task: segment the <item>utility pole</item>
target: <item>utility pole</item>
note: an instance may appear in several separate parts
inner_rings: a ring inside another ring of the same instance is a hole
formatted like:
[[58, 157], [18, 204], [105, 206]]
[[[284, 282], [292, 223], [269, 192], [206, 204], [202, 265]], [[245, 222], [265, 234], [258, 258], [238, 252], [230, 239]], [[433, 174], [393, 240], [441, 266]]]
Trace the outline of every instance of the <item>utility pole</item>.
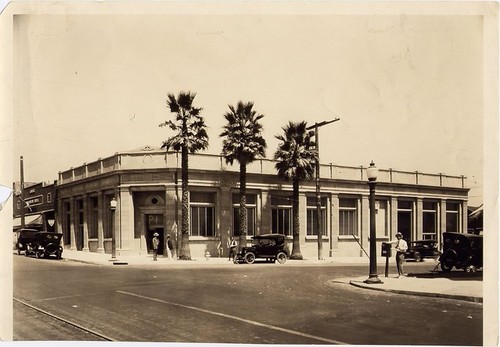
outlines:
[[310, 130], [314, 128], [315, 134], [315, 145], [317, 154], [316, 163], [316, 173], [315, 177], [316, 191], [316, 207], [317, 211], [316, 226], [317, 233], [318, 251], [318, 260], [323, 260], [322, 253], [322, 232], [321, 209], [321, 203], [320, 180], [320, 171], [319, 148], [319, 129], [320, 127], [340, 120], [340, 118], [336, 118], [328, 121], [317, 122], [312, 126], [306, 128], [306, 130]]
[[23, 160], [23, 156], [20, 156], [20, 195], [21, 205], [20, 203], [21, 209], [21, 228], [25, 228], [25, 213], [24, 188], [24, 175]]

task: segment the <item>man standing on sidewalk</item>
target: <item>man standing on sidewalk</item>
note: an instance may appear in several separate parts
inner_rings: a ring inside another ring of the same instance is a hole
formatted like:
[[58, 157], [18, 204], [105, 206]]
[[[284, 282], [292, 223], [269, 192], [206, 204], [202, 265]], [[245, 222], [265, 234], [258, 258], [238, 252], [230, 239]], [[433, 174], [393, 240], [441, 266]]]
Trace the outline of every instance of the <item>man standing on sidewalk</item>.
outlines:
[[406, 276], [404, 273], [405, 251], [406, 252], [408, 248], [407, 242], [403, 239], [403, 235], [402, 234], [398, 232], [396, 235], [397, 241], [395, 242], [396, 244], [395, 248], [396, 250], [396, 262], [398, 273], [398, 278], [403, 278], [401, 277]]

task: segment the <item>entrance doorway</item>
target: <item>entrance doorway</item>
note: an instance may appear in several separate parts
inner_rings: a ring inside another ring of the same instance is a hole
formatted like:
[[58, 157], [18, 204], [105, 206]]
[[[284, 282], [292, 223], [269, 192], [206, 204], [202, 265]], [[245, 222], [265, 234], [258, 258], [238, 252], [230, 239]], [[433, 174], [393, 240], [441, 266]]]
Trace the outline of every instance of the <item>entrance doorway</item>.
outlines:
[[398, 232], [399, 232], [403, 235], [403, 239], [409, 242], [413, 240], [411, 239], [412, 229], [412, 212], [404, 211], [398, 211]]
[[154, 233], [158, 233], [159, 243], [158, 254], [163, 254], [164, 246], [164, 229], [163, 214], [145, 214], [146, 221], [145, 226], [146, 227], [145, 232], [147, 248], [148, 253], [152, 253], [152, 241]]

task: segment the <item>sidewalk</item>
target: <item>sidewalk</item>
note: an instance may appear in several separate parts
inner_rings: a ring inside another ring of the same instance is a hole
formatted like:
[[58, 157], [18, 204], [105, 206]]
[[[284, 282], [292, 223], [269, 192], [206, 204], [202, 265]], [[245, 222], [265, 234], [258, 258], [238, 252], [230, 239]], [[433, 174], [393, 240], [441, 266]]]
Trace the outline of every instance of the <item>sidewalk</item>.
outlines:
[[[398, 278], [394, 274], [386, 277], [380, 272], [379, 279], [384, 283], [376, 284], [368, 284], [363, 282], [368, 276], [352, 278], [345, 278], [330, 280], [330, 283], [343, 283], [352, 285], [358, 288], [382, 291], [402, 294], [448, 298], [476, 302], [483, 302], [483, 291], [482, 272], [467, 274], [463, 271], [454, 271], [447, 273], [437, 272], [411, 273], [406, 277]], [[70, 261], [75, 261], [103, 266], [112, 266], [116, 267], [137, 266], [169, 267], [176, 268], [180, 267], [201, 266], [236, 266], [225, 257], [214, 257], [195, 259], [188, 261], [167, 258], [159, 255], [157, 261], [153, 261], [152, 255], [128, 256], [118, 256], [116, 261], [112, 261], [110, 255], [91, 252], [64, 250], [63, 255], [63, 260]], [[299, 261], [287, 261], [283, 266], [316, 266], [320, 265], [329, 266], [368, 265], [367, 259], [363, 257], [356, 258], [348, 257], [336, 257], [323, 260], [311, 259]], [[380, 258], [376, 260], [383, 270], [386, 258]]]

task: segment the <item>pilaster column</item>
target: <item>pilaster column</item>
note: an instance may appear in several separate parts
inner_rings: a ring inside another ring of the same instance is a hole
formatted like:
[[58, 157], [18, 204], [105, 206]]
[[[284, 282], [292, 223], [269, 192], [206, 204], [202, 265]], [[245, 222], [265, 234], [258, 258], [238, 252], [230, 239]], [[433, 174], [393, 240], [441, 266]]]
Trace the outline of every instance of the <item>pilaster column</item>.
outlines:
[[[307, 221], [307, 198], [304, 192], [299, 192], [299, 223], [300, 227], [299, 234], [299, 241], [301, 249], [305, 246], [306, 233]], [[327, 228], [327, 224], [321, 227]], [[292, 237], [293, 235], [293, 224], [292, 226]], [[293, 215], [292, 217], [292, 224], [293, 222]], [[324, 236], [323, 239], [326, 239]]]
[[[120, 243], [118, 243], [119, 249], [123, 252], [132, 251], [133, 247], [134, 237], [134, 211], [133, 196], [131, 191], [129, 187], [119, 187], [119, 193], [118, 204], [116, 213], [117, 215], [116, 222], [118, 227], [117, 232], [119, 236]], [[166, 224], [165, 226], [165, 235], [170, 232]], [[164, 216], [165, 224], [167, 221], [166, 216]]]
[[83, 197], [83, 246], [82, 251], [87, 252], [89, 251], [89, 244], [88, 240], [89, 240], [88, 234], [89, 228], [89, 219], [90, 215], [89, 210], [89, 198], [87, 194], [86, 193]]
[[422, 239], [423, 235], [423, 199], [421, 198], [417, 198], [416, 202], [415, 213], [415, 218], [416, 226], [415, 235], [411, 235], [413, 240], [418, 240]]
[[398, 199], [395, 197], [391, 197], [390, 200], [390, 222], [389, 229], [390, 227], [389, 234], [389, 239], [392, 240], [396, 233], [399, 232], [398, 227]]
[[[233, 211], [232, 200], [232, 192], [230, 188], [231, 187], [223, 186], [220, 189], [220, 195], [218, 201], [219, 208], [220, 214], [218, 234], [217, 236], [220, 237], [221, 244], [223, 251], [223, 255], [228, 255], [227, 243], [232, 235], [232, 215]], [[259, 223], [257, 219], [257, 226]]]
[[[361, 198], [361, 205], [359, 210], [361, 211], [360, 216], [361, 214], [360, 223], [361, 229], [360, 231], [359, 240], [363, 248], [367, 251], [369, 243], [369, 230], [370, 232], [369, 225], [370, 218], [369, 209], [369, 196], [364, 194]], [[363, 251], [360, 248], [360, 254], [361, 256]]]
[[446, 199], [442, 199], [439, 203], [439, 228], [436, 234], [436, 240], [441, 243], [442, 237], [442, 233], [447, 231], [446, 228], [447, 228], [446, 221], [446, 205], [447, 201]]
[[330, 213], [330, 226], [331, 224], [330, 231], [330, 252], [329, 256], [332, 257], [333, 255], [333, 250], [338, 249], [339, 227], [339, 198], [338, 194], [331, 194], [330, 207], [328, 212]]
[[71, 196], [73, 197], [70, 197], [70, 244], [70, 250], [77, 250], [76, 243], [76, 234], [75, 232], [76, 228], [75, 223], [77, 216], [76, 206], [75, 201], [75, 197]]
[[104, 244], [104, 225], [103, 220], [105, 215], [104, 212], [104, 196], [103, 192], [98, 192], [98, 197], [97, 195], [98, 203], [98, 218], [97, 225], [98, 231], [97, 229], [98, 238], [97, 253], [105, 253]]
[[63, 248], [66, 243], [66, 241], [64, 238], [65, 233], [64, 232], [63, 226], [63, 222], [66, 211], [62, 210], [64, 205], [62, 199], [58, 199], [57, 202], [57, 211], [55, 215], [56, 219], [56, 227], [55, 231], [61, 233], [63, 233], [61, 244]]
[[468, 231], [468, 205], [467, 201], [463, 201], [461, 205], [461, 209], [460, 211], [462, 223], [461, 224], [461, 228], [459, 231], [463, 233], [467, 233]]
[[271, 195], [269, 191], [262, 191], [262, 210], [261, 219], [260, 223], [263, 228], [269, 230], [269, 232], [271, 231], [272, 223], [272, 216], [271, 199]]

